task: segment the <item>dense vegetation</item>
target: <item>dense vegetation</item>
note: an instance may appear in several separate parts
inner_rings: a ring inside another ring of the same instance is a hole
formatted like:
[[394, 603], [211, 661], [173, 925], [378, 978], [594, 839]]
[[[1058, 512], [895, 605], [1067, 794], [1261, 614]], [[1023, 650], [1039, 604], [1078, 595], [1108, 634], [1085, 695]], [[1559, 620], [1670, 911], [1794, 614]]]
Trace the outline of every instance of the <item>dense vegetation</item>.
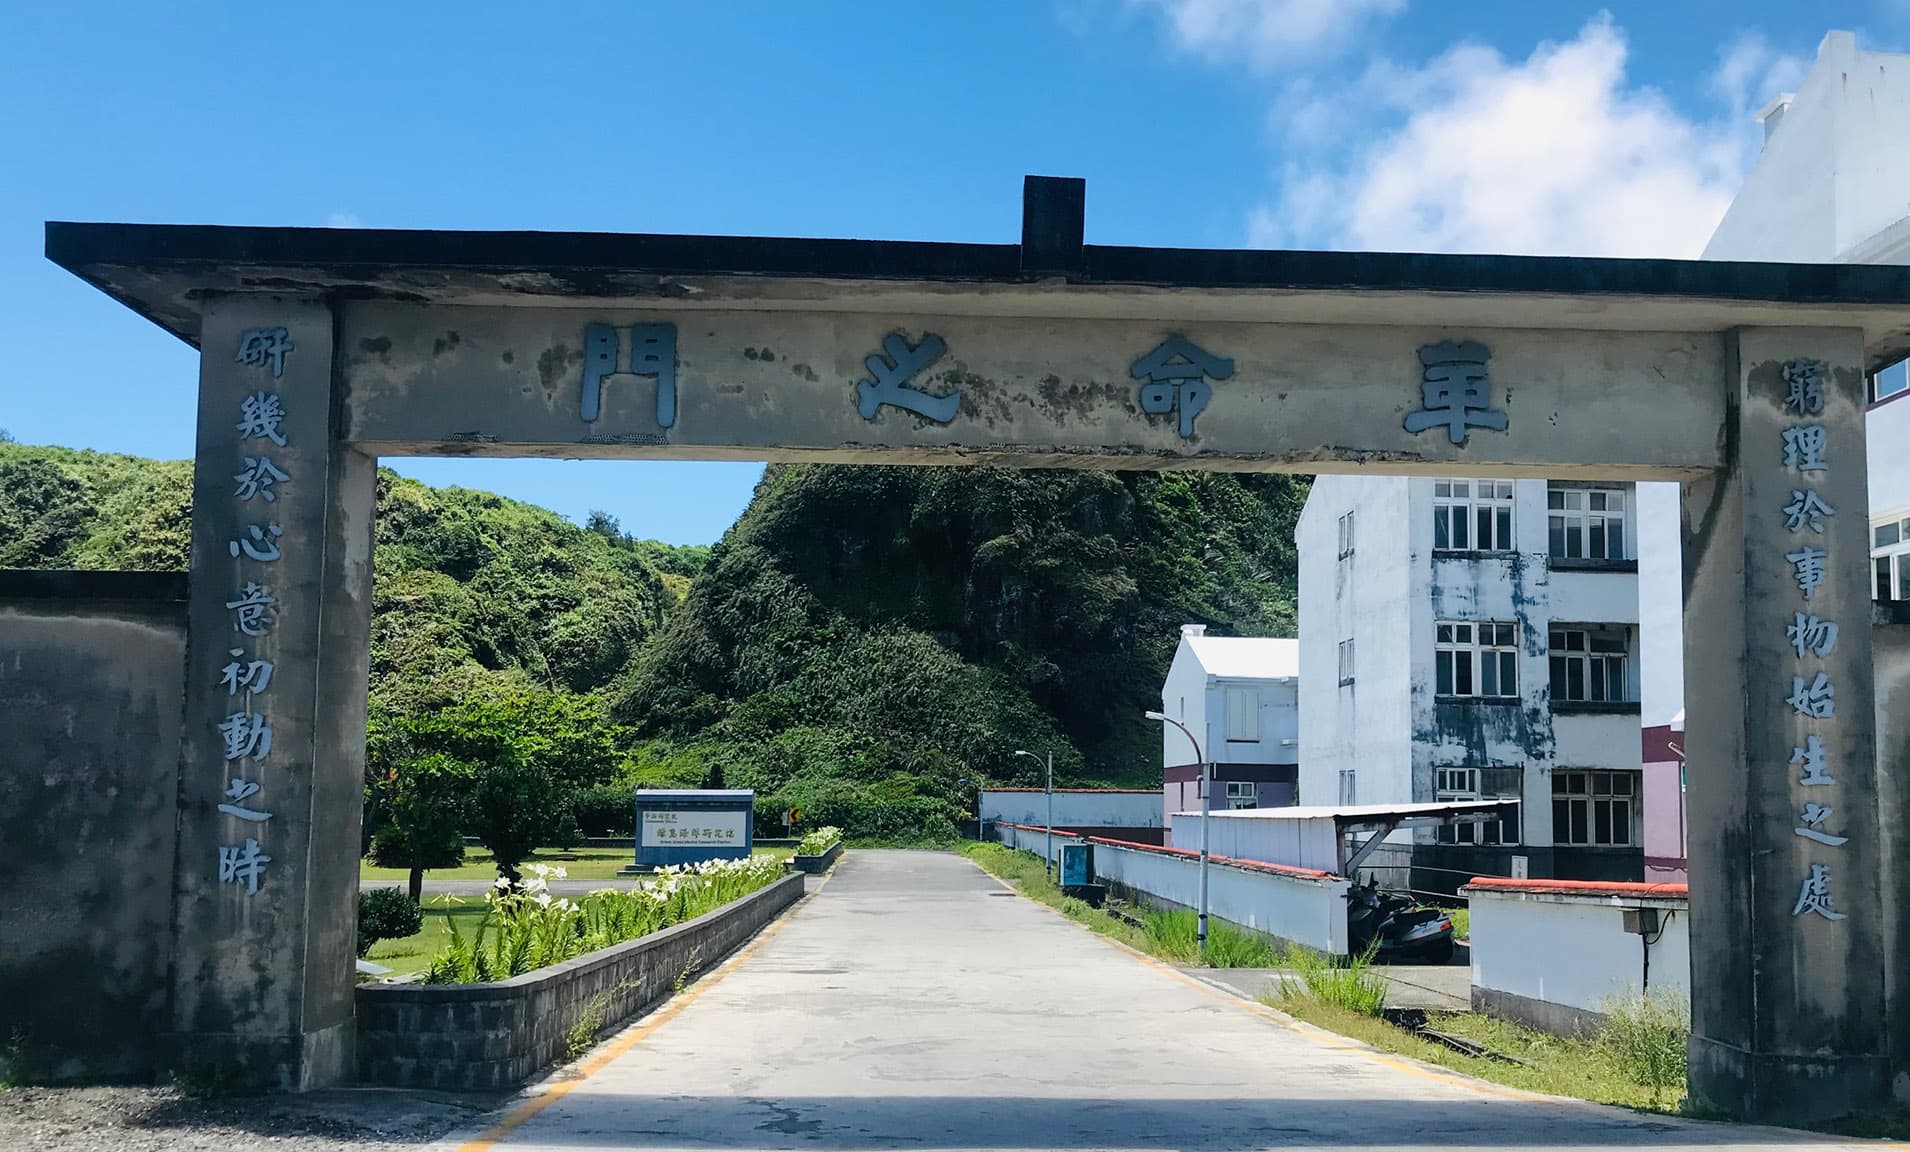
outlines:
[[[445, 867], [460, 851], [458, 832], [480, 836], [508, 871], [528, 844], [629, 828], [632, 784], [755, 787], [763, 812], [802, 807], [807, 825], [836, 824], [851, 838], [941, 836], [968, 810], [977, 783], [1035, 783], [1037, 768], [1014, 750], [1053, 751], [1058, 782], [1151, 785], [1157, 781], [1158, 735], [1146, 721], [1183, 621], [1243, 634], [1290, 634], [1294, 621], [1293, 523], [1305, 498], [1304, 481], [1274, 476], [772, 466], [743, 517], [714, 549], [674, 548], [634, 537], [602, 513], [580, 527], [546, 510], [478, 491], [433, 488], [380, 471], [372, 655], [368, 846], [396, 867]], [[0, 443], [0, 566], [183, 569], [189, 545], [190, 464]]]

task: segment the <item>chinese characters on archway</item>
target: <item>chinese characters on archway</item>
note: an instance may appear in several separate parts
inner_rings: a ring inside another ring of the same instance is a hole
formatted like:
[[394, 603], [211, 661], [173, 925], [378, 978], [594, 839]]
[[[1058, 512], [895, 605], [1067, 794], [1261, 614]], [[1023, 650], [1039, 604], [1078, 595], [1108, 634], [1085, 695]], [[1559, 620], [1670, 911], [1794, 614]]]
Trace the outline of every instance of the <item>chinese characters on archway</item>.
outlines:
[[[586, 423], [596, 423], [602, 415], [604, 387], [613, 376], [651, 377], [656, 383], [656, 424], [664, 430], [675, 426], [677, 411], [678, 332], [675, 323], [618, 325], [596, 322], [585, 326], [579, 417]], [[1508, 414], [1492, 407], [1487, 346], [1471, 340], [1433, 343], [1419, 348], [1421, 407], [1407, 414], [1403, 426], [1411, 433], [1442, 427], [1454, 445], [1464, 445], [1472, 428], [1506, 430]], [[862, 419], [874, 421], [883, 407], [893, 407], [937, 424], [950, 424], [961, 411], [962, 390], [930, 391], [921, 376], [948, 352], [948, 343], [936, 332], [924, 332], [914, 342], [901, 330], [885, 335], [878, 349], [863, 358], [867, 374], [853, 383], [854, 403]], [[1131, 362], [1128, 373], [1136, 381], [1135, 408], [1148, 417], [1170, 416], [1181, 439], [1194, 439], [1196, 420], [1213, 398], [1213, 383], [1233, 377], [1234, 359], [1209, 352], [1180, 335], [1171, 335]], [[242, 496], [276, 500], [272, 485], [285, 479], [267, 458], [247, 458], [245, 471], [237, 477]], [[234, 550], [269, 547], [259, 533], [273, 531], [269, 524], [247, 529], [253, 539], [235, 541]], [[1820, 502], [1799, 506], [1795, 515], [1813, 521], [1834, 511]], [[945, 383], [960, 380], [960, 364], [945, 376]], [[1821, 454], [1822, 447], [1801, 443], [1798, 450]]]
[[[268, 568], [280, 559], [283, 530], [269, 515], [290, 475], [272, 456], [273, 449], [286, 447], [282, 401], [278, 392], [259, 389], [242, 399], [235, 424], [242, 467], [233, 477], [240, 531], [226, 546], [230, 557], [244, 560], [245, 579], [225, 602], [233, 636], [217, 688], [225, 693], [222, 719], [215, 723], [226, 781], [217, 810], [225, 820], [216, 857], [218, 883], [236, 885], [248, 895], [256, 894], [272, 859], [265, 824], [273, 818], [263, 791], [263, 768], [272, 750], [273, 732], [267, 706], [275, 670], [273, 662], [259, 655], [259, 643], [277, 624], [277, 601], [270, 589]], [[297, 350], [286, 327], [247, 330], [240, 338], [235, 362], [267, 370], [273, 382], [281, 377], [286, 358]]]
[[[1850, 838], [1840, 833], [1835, 800], [1835, 766], [1829, 762], [1820, 731], [1836, 720], [1836, 685], [1818, 663], [1833, 654], [1839, 639], [1839, 623], [1816, 614], [1811, 605], [1815, 591], [1824, 583], [1829, 556], [1827, 528], [1836, 511], [1814, 487], [1826, 479], [1831, 464], [1827, 427], [1813, 419], [1825, 411], [1823, 363], [1801, 358], [1783, 365], [1785, 388], [1782, 411], [1793, 421], [1781, 430], [1779, 448], [1792, 485], [1779, 514], [1793, 543], [1783, 555], [1798, 596], [1784, 623], [1786, 641], [1795, 661], [1789, 694], [1783, 702], [1807, 730], [1802, 744], [1793, 748], [1790, 761], [1799, 787], [1815, 790], [1797, 813], [1793, 834], [1823, 849], [1840, 849]], [[1792, 911], [1794, 916], [1813, 914], [1834, 922], [1847, 917], [1835, 908], [1833, 853], [1826, 852], [1807, 864]]]

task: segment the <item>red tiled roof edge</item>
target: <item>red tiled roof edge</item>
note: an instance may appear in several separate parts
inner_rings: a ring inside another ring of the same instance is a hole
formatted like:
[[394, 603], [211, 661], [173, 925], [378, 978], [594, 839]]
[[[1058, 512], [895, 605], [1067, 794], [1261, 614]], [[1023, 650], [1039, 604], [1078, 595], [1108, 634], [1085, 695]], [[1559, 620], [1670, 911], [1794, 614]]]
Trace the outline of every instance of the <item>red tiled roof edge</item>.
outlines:
[[1499, 892], [1519, 892], [1537, 894], [1569, 894], [1599, 896], [1628, 896], [1670, 899], [1688, 899], [1688, 885], [1679, 883], [1612, 882], [1554, 879], [1520, 879], [1500, 877], [1473, 877], [1460, 889], [1461, 893], [1474, 889]]

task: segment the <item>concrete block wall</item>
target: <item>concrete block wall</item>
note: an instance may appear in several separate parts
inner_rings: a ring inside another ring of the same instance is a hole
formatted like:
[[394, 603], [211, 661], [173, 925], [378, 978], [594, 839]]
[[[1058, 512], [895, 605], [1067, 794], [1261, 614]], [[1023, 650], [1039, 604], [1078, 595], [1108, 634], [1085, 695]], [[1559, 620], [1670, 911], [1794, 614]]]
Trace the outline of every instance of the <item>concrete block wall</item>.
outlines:
[[358, 1073], [361, 1083], [464, 1090], [505, 1088], [524, 1082], [564, 1056], [572, 1029], [587, 1015], [598, 1013], [597, 1035], [671, 995], [680, 978], [703, 972], [766, 925], [803, 895], [803, 876], [793, 874], [732, 904], [651, 935], [502, 982], [470, 985], [370, 984], [357, 987]]

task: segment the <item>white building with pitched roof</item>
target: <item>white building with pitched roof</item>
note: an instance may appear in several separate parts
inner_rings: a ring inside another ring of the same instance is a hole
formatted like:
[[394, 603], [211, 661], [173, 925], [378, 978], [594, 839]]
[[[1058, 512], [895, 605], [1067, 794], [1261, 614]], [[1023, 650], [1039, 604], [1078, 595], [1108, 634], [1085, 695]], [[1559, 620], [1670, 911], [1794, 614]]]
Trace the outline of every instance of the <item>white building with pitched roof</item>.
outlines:
[[1172, 724], [1163, 724], [1163, 818], [1169, 824], [1173, 813], [1200, 809], [1199, 763], [1202, 758], [1215, 765], [1215, 791], [1211, 802], [1215, 809], [1283, 806], [1295, 803], [1299, 760], [1299, 641], [1294, 639], [1208, 636], [1204, 624], [1183, 625], [1180, 641], [1163, 687], [1161, 711], [1189, 728], [1201, 744], [1198, 757], [1186, 734]]

